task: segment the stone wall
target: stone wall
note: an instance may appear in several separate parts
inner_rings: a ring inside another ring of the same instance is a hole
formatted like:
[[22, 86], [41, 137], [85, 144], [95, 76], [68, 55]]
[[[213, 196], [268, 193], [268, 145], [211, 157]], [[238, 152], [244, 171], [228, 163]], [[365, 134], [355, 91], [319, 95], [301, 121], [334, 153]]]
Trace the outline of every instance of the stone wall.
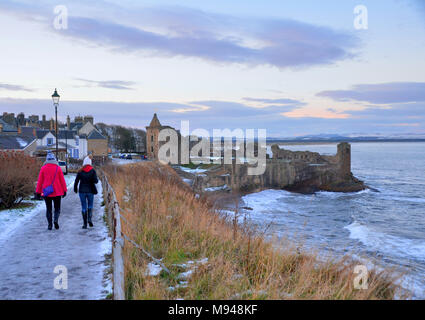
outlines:
[[277, 159], [289, 161], [302, 161], [314, 163], [321, 163], [325, 162], [325, 159], [318, 153], [307, 151], [292, 151], [284, 149], [280, 149], [278, 145], [274, 145], [270, 148], [272, 148], [273, 155], [272, 157], [273, 159]]
[[107, 139], [90, 139], [88, 140], [87, 141], [87, 145], [88, 151], [94, 152], [93, 153], [93, 155], [96, 156], [108, 156], [108, 143]]

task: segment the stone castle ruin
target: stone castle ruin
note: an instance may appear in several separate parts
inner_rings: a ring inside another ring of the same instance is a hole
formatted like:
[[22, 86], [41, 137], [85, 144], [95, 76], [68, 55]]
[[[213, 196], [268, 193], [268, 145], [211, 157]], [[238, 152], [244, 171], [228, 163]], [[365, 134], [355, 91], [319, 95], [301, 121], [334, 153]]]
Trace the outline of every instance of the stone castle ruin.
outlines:
[[[337, 145], [337, 154], [332, 156], [306, 151], [293, 151], [282, 149], [276, 144], [271, 147], [272, 157], [267, 157], [260, 174], [251, 174], [260, 163], [252, 164], [248, 162], [248, 142], [239, 142], [238, 148], [233, 147], [231, 151], [233, 156], [228, 165], [224, 160], [219, 164], [209, 163], [208, 169], [196, 174], [183, 170], [179, 165], [182, 159], [182, 141], [189, 137], [182, 137], [179, 131], [171, 127], [161, 125], [156, 114], [146, 129], [147, 149], [148, 158], [152, 160], [160, 160], [159, 151], [166, 142], [159, 141], [160, 130], [171, 129], [177, 136], [176, 157], [178, 163], [172, 163], [179, 174], [190, 180], [193, 188], [196, 192], [226, 190], [246, 192], [254, 192], [271, 188], [288, 190], [298, 192], [309, 193], [319, 191], [350, 192], [360, 191], [366, 188], [364, 184], [353, 176], [351, 172], [351, 145], [344, 142]], [[254, 157], [259, 154], [258, 143], [254, 143]], [[208, 159], [212, 159], [217, 155], [211, 147]], [[242, 155], [238, 155], [236, 149], [247, 151]], [[221, 154], [223, 158], [225, 149], [221, 144]], [[242, 156], [246, 161], [234, 161]], [[193, 147], [189, 142], [188, 146]]]
[[302, 152], [298, 151], [296, 152], [282, 149], [277, 145], [272, 146], [272, 157], [267, 159], [265, 172], [261, 175], [248, 175], [249, 164], [240, 164], [220, 165], [200, 174], [194, 174], [192, 187], [198, 192], [209, 190], [228, 190], [239, 191], [243, 193], [255, 192], [267, 189], [284, 189], [290, 191], [306, 193], [312, 193], [318, 191], [347, 192], [355, 192], [363, 190], [366, 188], [363, 182], [355, 178], [351, 172], [351, 146], [347, 143], [340, 143], [337, 147], [337, 152], [335, 156], [322, 155], [318, 153], [306, 151]]

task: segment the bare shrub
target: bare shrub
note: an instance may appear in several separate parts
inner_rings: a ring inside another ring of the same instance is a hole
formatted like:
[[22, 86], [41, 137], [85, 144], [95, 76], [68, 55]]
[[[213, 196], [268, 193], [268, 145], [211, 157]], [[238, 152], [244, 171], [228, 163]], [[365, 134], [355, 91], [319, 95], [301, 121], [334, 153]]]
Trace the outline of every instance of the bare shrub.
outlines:
[[10, 208], [19, 203], [27, 196], [34, 192], [35, 188], [35, 185], [41, 165], [40, 161], [21, 152], [0, 152], [0, 207], [6, 208]]

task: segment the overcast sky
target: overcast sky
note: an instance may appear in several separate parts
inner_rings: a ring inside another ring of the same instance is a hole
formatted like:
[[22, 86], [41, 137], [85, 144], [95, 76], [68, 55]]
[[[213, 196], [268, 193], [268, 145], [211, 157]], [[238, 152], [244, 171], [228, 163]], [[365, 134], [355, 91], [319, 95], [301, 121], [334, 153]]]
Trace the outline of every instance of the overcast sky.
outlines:
[[[96, 121], [144, 128], [156, 112], [163, 123], [179, 127], [180, 120], [190, 120], [190, 128], [266, 128], [269, 137], [290, 137], [318, 133], [359, 134], [425, 133], [425, 0], [364, 0], [360, 1], [308, 0], [202, 0], [170, 1], [165, 0], [135, 1], [126, 0], [18, 1], [0, 0], [0, 112], [54, 115], [50, 97], [56, 86], [61, 96], [59, 115], [63, 121], [67, 115], [92, 114]], [[361, 3], [368, 9], [368, 29], [357, 30], [354, 26], [354, 8]], [[68, 13], [67, 28], [58, 30], [54, 26], [55, 14], [54, 7], [64, 4]]]

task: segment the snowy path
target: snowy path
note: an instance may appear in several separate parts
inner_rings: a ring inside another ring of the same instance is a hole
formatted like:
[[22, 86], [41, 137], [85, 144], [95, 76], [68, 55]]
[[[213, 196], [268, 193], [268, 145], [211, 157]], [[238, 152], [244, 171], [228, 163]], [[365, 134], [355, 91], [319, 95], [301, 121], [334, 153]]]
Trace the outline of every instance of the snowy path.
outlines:
[[[59, 219], [60, 230], [48, 231], [44, 207], [26, 220], [10, 234], [0, 242], [0, 299], [104, 299], [111, 290], [111, 284], [109, 279], [103, 279], [107, 266], [105, 255], [111, 253], [111, 243], [103, 217], [102, 197], [101, 192], [95, 197], [93, 217], [94, 228], [90, 228], [86, 230], [81, 229], [82, 220], [78, 195], [74, 193], [71, 186], [68, 191], [68, 195], [62, 201], [61, 215]], [[54, 288], [54, 280], [59, 274], [54, 272], [54, 268], [59, 265], [66, 266], [68, 275], [68, 288], [59, 290]], [[96, 187], [101, 191], [101, 182]]]

